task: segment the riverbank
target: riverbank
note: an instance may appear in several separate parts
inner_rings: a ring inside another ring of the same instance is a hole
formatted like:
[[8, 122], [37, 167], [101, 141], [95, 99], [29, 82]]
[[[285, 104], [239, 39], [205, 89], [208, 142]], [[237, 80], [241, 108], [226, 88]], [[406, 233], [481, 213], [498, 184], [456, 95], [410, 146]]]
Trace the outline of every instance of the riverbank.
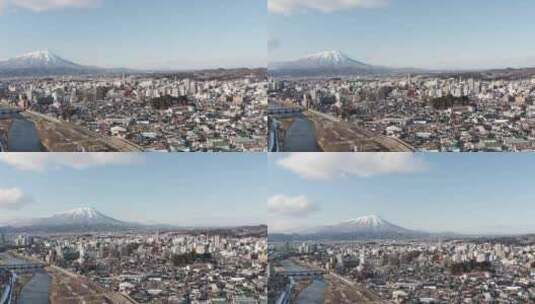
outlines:
[[294, 123], [295, 119], [291, 117], [287, 118], [281, 118], [277, 119], [277, 130], [276, 128], [278, 142], [277, 143], [279, 151], [286, 151], [286, 134], [289, 127]]
[[328, 152], [413, 152], [414, 148], [398, 139], [376, 134], [327, 114], [311, 110], [307, 110], [302, 114], [313, 123], [316, 133], [317, 142], [323, 151]]
[[16, 299], [20, 299], [21, 297], [22, 292], [25, 286], [34, 278], [34, 274], [18, 274], [17, 277], [15, 286], [14, 290], [14, 294]]
[[17, 108], [4, 102], [0, 102], [0, 151], [9, 152], [46, 152], [46, 150], [41, 143], [41, 139], [38, 134], [35, 124], [30, 120], [22, 115], [20, 109]]
[[[48, 296], [50, 285], [50, 279], [44, 270], [39, 272], [31, 273], [18, 273], [16, 276], [16, 280], [13, 287], [13, 298], [15, 299], [15, 303], [24, 304], [49, 304], [50, 300]], [[6, 265], [24, 264], [30, 262], [38, 262], [36, 259], [20, 255], [13, 251], [11, 251], [0, 254], [0, 262]]]
[[[290, 278], [290, 282], [286, 290], [290, 291], [288, 303], [299, 304], [320, 304], [324, 303], [325, 296], [326, 284], [321, 278], [303, 278], [296, 280]], [[299, 271], [314, 270], [314, 268], [309, 267], [297, 259], [295, 258], [290, 258], [279, 262], [277, 268], [287, 271]]]
[[338, 276], [331, 274], [324, 276], [328, 286], [326, 294], [325, 304], [338, 304], [336, 303], [345, 304], [361, 303], [364, 304], [384, 304], [388, 303], [380, 300], [376, 295], [355, 283], [349, 284], [347, 280], [343, 280]]
[[[351, 304], [355, 303], [370, 304], [385, 304], [388, 302], [381, 301], [379, 297], [357, 283], [353, 282], [346, 278], [333, 272], [328, 272], [323, 279], [327, 286], [325, 291], [323, 304]], [[314, 265], [306, 263], [297, 259], [293, 259], [294, 262], [302, 267], [313, 270], [322, 270], [322, 269]]]
[[294, 116], [281, 118], [277, 118], [280, 124], [278, 137], [279, 137], [281, 152], [322, 152], [323, 150], [317, 140], [316, 128], [312, 121], [302, 114], [297, 115], [299, 116]]
[[5, 118], [7, 119], [0, 119], [0, 152], [5, 152], [7, 151], [8, 137], [9, 131], [13, 120], [9, 118]]
[[[58, 304], [69, 303], [101, 303], [124, 304], [139, 304], [126, 295], [114, 292], [101, 287], [87, 278], [56, 266], [49, 266], [44, 269], [45, 271], [37, 273], [21, 288], [22, 292], [20, 298], [21, 304], [48, 303]], [[18, 254], [14, 252], [9, 253], [14, 262], [20, 263], [27, 261], [40, 264], [40, 260], [35, 258]]]
[[22, 115], [35, 124], [38, 134], [42, 141], [43, 145], [47, 151], [62, 152], [142, 152], [143, 148], [136, 145], [126, 140], [114, 137], [106, 137], [86, 129], [83, 127], [64, 121], [59, 120], [33, 111], [25, 111]]
[[52, 278], [52, 283], [50, 291], [50, 297], [51, 303], [57, 304], [69, 303], [73, 303], [73, 301], [77, 301], [81, 303], [102, 303], [125, 304], [139, 304], [134, 300], [129, 297], [129, 296], [114, 292], [101, 287], [87, 278], [56, 266], [51, 266], [46, 268], [47, 272]]

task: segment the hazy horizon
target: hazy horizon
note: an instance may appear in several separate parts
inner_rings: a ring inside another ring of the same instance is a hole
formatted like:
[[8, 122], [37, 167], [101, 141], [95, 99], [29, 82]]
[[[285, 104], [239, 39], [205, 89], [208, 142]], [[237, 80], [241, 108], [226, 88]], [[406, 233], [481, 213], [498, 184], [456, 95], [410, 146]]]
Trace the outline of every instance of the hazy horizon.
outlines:
[[477, 71], [500, 70], [511, 68], [517, 69], [530, 68], [535, 68], [535, 55], [533, 64], [512, 66], [498, 66], [464, 67], [459, 68], [453, 67], [426, 67], [422, 66], [418, 67], [414, 66], [404, 66], [400, 65], [394, 66], [388, 66], [378, 62], [373, 63], [361, 60], [357, 58], [350, 53], [343, 51], [335, 49], [326, 49], [313, 52], [304, 53], [298, 56], [300, 57], [287, 58], [286, 60], [276, 61], [268, 61], [268, 69], [271, 69], [271, 65], [279, 63], [283, 63], [290, 62], [303, 59], [310, 56], [319, 54], [327, 52], [340, 52], [351, 59], [360, 62], [364, 64], [368, 64], [373, 66], [389, 68], [396, 69], [413, 69], [425, 72], [425, 71], [434, 72], [464, 72]]
[[65, 60], [78, 64], [89, 67], [93, 67], [111, 69], [125, 69], [135, 71], [145, 71], [168, 72], [177, 72], [198, 71], [207, 70], [226, 69], [230, 70], [235, 69], [244, 69], [249, 68], [247, 69], [267, 68], [264, 66], [236, 66], [226, 67], [214, 65], [209, 67], [199, 68], [179, 68], [181, 67], [173, 68], [167, 68], [163, 67], [159, 68], [132, 68], [121, 66], [110, 66], [106, 67], [89, 64], [81, 64], [72, 60], [67, 56], [62, 55], [61, 52], [57, 52], [53, 50], [49, 49], [41, 49], [24, 53], [13, 57], [7, 58], [0, 58], [0, 62], [25, 56], [33, 53], [44, 52], [48, 52]]
[[9, 177], [0, 179], [0, 224], [18, 219], [44, 217], [82, 207], [91, 207], [106, 215], [119, 220], [149, 224], [164, 224], [180, 226], [195, 226], [202, 227], [258, 225], [265, 224], [265, 192], [263, 188], [264, 171], [257, 171], [252, 165], [265, 160], [265, 156], [260, 154], [246, 157], [241, 154], [185, 154], [180, 157], [172, 154], [92, 153], [59, 153], [47, 154], [37, 153], [19, 154], [8, 153], [0, 155], [0, 176]]
[[371, 64], [399, 68], [410, 68], [448, 70], [476, 70], [513, 67], [511, 68], [535, 67], [535, 43], [527, 39], [535, 34], [532, 20], [529, 16], [530, 12], [535, 10], [535, 3], [527, 1], [478, 0], [470, 1], [455, 0], [446, 2], [421, 0], [360, 0], [340, 1], [322, 0], [312, 1], [290, 0], [269, 0], [269, 62], [280, 62], [327, 50], [340, 50], [356, 60]]
[[215, 0], [187, 1], [159, 0], [157, 4], [140, 0], [127, 1], [115, 0], [22, 1], [18, 0], [3, 0], [0, 4], [0, 40], [15, 42], [5, 45], [0, 51], [0, 59], [4, 60], [35, 51], [49, 49], [65, 59], [84, 65], [97, 66], [105, 68], [122, 68], [156, 70], [192, 70], [216, 68], [262, 67], [267, 66], [267, 52], [265, 44], [267, 35], [265, 0]]
[[408, 153], [321, 153], [316, 154], [293, 153], [270, 156], [270, 184], [268, 206], [269, 215], [268, 222], [270, 232], [291, 232], [304, 228], [331, 225], [362, 216], [377, 215], [391, 223], [408, 229], [434, 233], [449, 232], [472, 235], [489, 234], [524, 234], [535, 233], [535, 225], [532, 220], [535, 214], [531, 206], [535, 196], [530, 183], [535, 177], [534, 156], [529, 154], [482, 154], [472, 155]]
[[335, 224], [362, 216], [377, 215], [389, 222], [408, 229], [429, 232], [450, 232], [473, 235], [482, 234], [518, 234], [535, 233], [535, 209], [531, 208], [535, 197], [532, 182], [535, 177], [535, 156], [531, 154], [437, 154], [415, 153], [283, 153], [275, 155], [255, 154], [185, 154], [180, 157], [170, 154], [93, 153], [16, 154], [9, 153], [0, 155], [0, 175], [8, 178], [0, 178], [0, 224], [19, 218], [43, 217], [81, 207], [92, 207], [106, 215], [125, 221], [166, 224], [182, 226], [235, 226], [268, 224], [271, 232], [284, 232], [302, 228]]

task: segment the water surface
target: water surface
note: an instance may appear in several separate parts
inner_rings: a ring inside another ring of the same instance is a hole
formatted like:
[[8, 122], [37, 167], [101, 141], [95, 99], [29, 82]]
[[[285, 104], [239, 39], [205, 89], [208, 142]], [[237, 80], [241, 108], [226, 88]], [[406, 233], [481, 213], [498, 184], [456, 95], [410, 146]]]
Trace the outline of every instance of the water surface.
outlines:
[[[32, 279], [23, 287], [19, 300], [19, 304], [49, 304], [49, 291], [52, 279], [45, 271], [40, 271], [35, 273]], [[28, 263], [28, 261], [15, 257], [11, 256], [6, 253], [0, 253], [0, 255], [4, 264], [12, 265], [23, 264]]]
[[[311, 284], [300, 293], [296, 299], [296, 304], [320, 304], [324, 303], [326, 290], [327, 290], [327, 284], [324, 280], [320, 279], [315, 279]], [[287, 271], [305, 271], [310, 269], [303, 266], [297, 264], [290, 260], [285, 260], [280, 263]]]
[[[12, 119], [13, 122], [9, 131], [8, 136], [7, 148], [8, 152], [44, 152], [44, 149], [39, 137], [35, 124], [18, 113], [0, 114], [0, 119]], [[0, 109], [2, 109], [1, 105]]]
[[292, 125], [288, 129], [286, 133], [285, 140], [285, 152], [320, 152], [321, 150], [317, 143], [315, 130], [313, 122], [309, 120], [309, 119], [302, 115], [296, 116]]
[[34, 275], [34, 277], [23, 287], [20, 299], [20, 304], [49, 304], [49, 292], [50, 286], [52, 279], [46, 272], [39, 272]]

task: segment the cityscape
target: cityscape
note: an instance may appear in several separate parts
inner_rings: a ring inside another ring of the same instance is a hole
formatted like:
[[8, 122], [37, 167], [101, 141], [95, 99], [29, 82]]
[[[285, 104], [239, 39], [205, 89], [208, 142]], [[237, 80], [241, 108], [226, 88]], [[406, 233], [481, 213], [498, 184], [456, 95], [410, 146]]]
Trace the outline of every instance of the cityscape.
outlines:
[[[148, 151], [183, 152], [208, 151], [242, 151], [261, 152], [266, 150], [265, 110], [267, 106], [265, 70], [244, 70], [208, 71], [178, 74], [134, 74], [115, 76], [56, 77], [40, 79], [16, 79], [0, 81], [0, 98], [6, 110], [13, 109], [13, 113], [4, 114], [0, 130], [6, 151], [96, 152], [117, 151], [125, 152]], [[36, 54], [41, 57], [56, 56], [44, 51]]]
[[[254, 201], [263, 199], [257, 188], [257, 172], [246, 167], [264, 157], [217, 156], [173, 158], [161, 154], [129, 156], [125, 154], [91, 154], [72, 158], [67, 154], [50, 154], [44, 158], [31, 154], [10, 156], [0, 159], [1, 176], [13, 176], [12, 180], [1, 179], [0, 185], [0, 303], [263, 303], [267, 303], [267, 228], [258, 212], [248, 211], [260, 207]], [[116, 179], [125, 172], [146, 172], [146, 167], [158, 168], [150, 180], [136, 181]], [[207, 177], [211, 169], [218, 166], [241, 170], [231, 174], [240, 180], [226, 181], [220, 178], [225, 175], [213, 172], [211, 177]], [[253, 193], [247, 200], [234, 198], [246, 191], [229, 188], [219, 188], [212, 183], [221, 185], [244, 185]], [[197, 168], [198, 172], [190, 174], [186, 180], [169, 168], [170, 164], [184, 168]], [[77, 188], [83, 179], [92, 186], [85, 189]], [[211, 183], [197, 189], [189, 185], [200, 182]], [[63, 184], [62, 191], [50, 186], [57, 182]], [[55, 181], [40, 178], [41, 174], [49, 174]], [[29, 162], [40, 167], [20, 166]], [[80, 205], [80, 201], [94, 201]]]
[[205, 0], [197, 2], [160, 0], [156, 6], [137, 0], [132, 3], [109, 1], [10, 1], [0, 4], [0, 39], [11, 42], [0, 51], [0, 151], [19, 152], [267, 152], [267, 92], [265, 1], [228, 1]]
[[[310, 155], [304, 153], [274, 158], [270, 163], [273, 173], [270, 192], [274, 194], [268, 201], [269, 213], [269, 303], [532, 303], [535, 299], [535, 240], [530, 208], [534, 193], [526, 188], [532, 168], [522, 168], [532, 156], [527, 154], [518, 158], [511, 154], [503, 156], [456, 157], [452, 154], [420, 154], [409, 157], [398, 154], [362, 153], [339, 154], [323, 153]], [[505, 171], [506, 166], [513, 170], [515, 174]], [[458, 174], [461, 167], [464, 174]]]
[[270, 294], [276, 304], [277, 295], [282, 298], [288, 298], [287, 303], [527, 303], [534, 301], [533, 278], [533, 236], [528, 237], [485, 239], [470, 239], [452, 238], [446, 241], [432, 240], [397, 241], [310, 241], [272, 244], [270, 250], [273, 257], [271, 264], [273, 275], [270, 279]]
[[[438, 153], [307, 153], [255, 154], [188, 154], [179, 158], [167, 153], [84, 153], [20, 154], [7, 153], [0, 157], [0, 173], [11, 178], [0, 181], [0, 271], [3, 303], [389, 303], [529, 303], [535, 300], [535, 239], [531, 203], [535, 195], [530, 189], [534, 170], [531, 154], [480, 154], [470, 157]], [[150, 178], [123, 179], [124, 175], [144, 177], [150, 169]]]
[[535, 304], [535, 89], [534, 1], [510, 0], [154, 0], [0, 0], [0, 179], [0, 304]]
[[[277, 141], [269, 143], [272, 150], [300, 152], [318, 151], [341, 152], [384, 151], [404, 152], [409, 151], [432, 152], [530, 152], [534, 150], [533, 121], [535, 105], [535, 75], [524, 77], [510, 75], [506, 78], [501, 78], [502, 73], [496, 72], [496, 78], [474, 78], [468, 75], [422, 75], [388, 76], [376, 78], [307, 80], [281, 80], [271, 82], [270, 101], [275, 111], [271, 117], [272, 133], [276, 134]], [[295, 109], [293, 114], [280, 114], [281, 109]]]
[[[530, 22], [520, 18], [534, 6], [517, 1], [508, 6], [499, 1], [474, 0], [467, 4], [458, 0], [447, 3], [416, 1], [405, 3], [398, 1], [360, 1], [307, 3], [299, 1], [271, 0], [269, 19], [271, 40], [269, 71], [271, 79], [268, 91], [269, 105], [269, 152], [533, 152], [533, 119], [535, 72], [535, 60], [528, 48], [521, 47], [522, 35], [532, 31]], [[498, 31], [509, 34], [497, 46], [489, 30], [496, 19], [504, 20], [504, 24]], [[451, 8], [463, 6], [462, 12]]]

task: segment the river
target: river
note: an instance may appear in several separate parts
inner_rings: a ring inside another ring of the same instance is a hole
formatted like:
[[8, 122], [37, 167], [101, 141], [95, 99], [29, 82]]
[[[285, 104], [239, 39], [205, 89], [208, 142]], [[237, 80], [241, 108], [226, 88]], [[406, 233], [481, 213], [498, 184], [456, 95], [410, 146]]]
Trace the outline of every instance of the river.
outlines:
[[317, 142], [314, 124], [309, 119], [302, 115], [296, 115], [292, 124], [288, 129], [284, 140], [285, 146], [285, 152], [320, 152], [321, 150]]
[[49, 304], [49, 292], [50, 286], [52, 279], [46, 272], [39, 272], [34, 274], [34, 277], [23, 287], [19, 303], [22, 304]]
[[316, 279], [313, 283], [303, 290], [299, 295], [296, 300], [296, 304], [323, 304], [325, 300], [325, 293], [327, 288], [327, 284], [325, 281]]
[[[284, 143], [284, 147], [279, 147], [272, 145], [272, 150], [281, 148], [284, 150], [279, 152], [321, 152], [321, 149], [317, 142], [316, 134], [315, 130], [314, 123], [301, 113], [287, 113], [285, 114], [272, 116], [275, 122], [278, 119], [293, 118], [294, 120], [286, 132], [285, 138], [278, 139]], [[270, 109], [282, 109], [287, 107], [285, 105], [275, 102], [270, 101], [269, 105]], [[272, 140], [277, 139], [272, 136]]]
[[[49, 304], [49, 290], [51, 283], [52, 279], [46, 272], [42, 271], [34, 274], [33, 278], [23, 287], [19, 300], [19, 304]], [[5, 253], [0, 253], [1, 258], [3, 263], [12, 265], [28, 263], [27, 261], [9, 255]]]
[[[25, 118], [19, 114], [9, 114], [9, 118], [13, 119], [12, 125], [9, 131], [8, 137], [7, 148], [8, 152], [43, 152], [44, 148], [39, 138], [37, 130], [34, 123]], [[0, 119], [8, 117], [5, 116], [0, 116]]]
[[[296, 299], [296, 304], [320, 304], [324, 303], [325, 299], [325, 295], [327, 288], [327, 284], [324, 280], [320, 279], [315, 279], [311, 284], [300, 293]], [[285, 260], [280, 263], [288, 271], [304, 271], [308, 270], [308, 269], [289, 260]]]

